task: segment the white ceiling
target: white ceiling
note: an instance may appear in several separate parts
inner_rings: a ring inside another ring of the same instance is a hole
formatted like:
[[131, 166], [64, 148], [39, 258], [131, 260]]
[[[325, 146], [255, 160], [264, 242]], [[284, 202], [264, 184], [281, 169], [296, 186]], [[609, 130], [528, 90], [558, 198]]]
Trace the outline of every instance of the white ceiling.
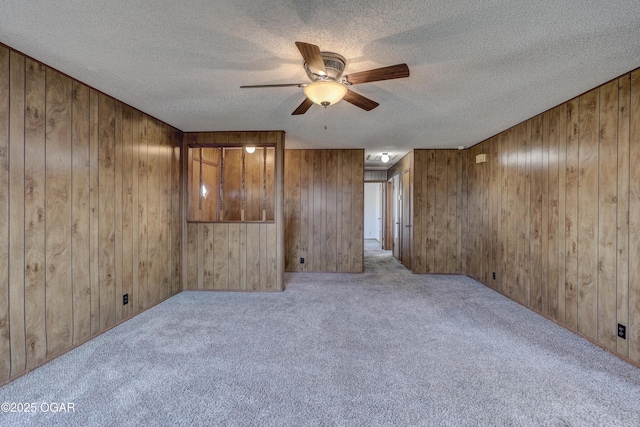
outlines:
[[[0, 41], [184, 131], [249, 130], [286, 130], [286, 148], [364, 148], [367, 156], [387, 152], [402, 154], [413, 148], [455, 148], [474, 144], [585, 91], [640, 66], [640, 2], [636, 0], [538, 0], [534, 1], [410, 0], [272, 0], [153, 0], [132, 2], [124, 0], [3, 0], [0, 15]], [[315, 105], [304, 115], [292, 117], [291, 113], [304, 99], [301, 88], [239, 89], [241, 85], [308, 82], [295, 41], [317, 44], [323, 50], [338, 52], [347, 58], [346, 74], [406, 62], [411, 72], [410, 78], [357, 85], [351, 89], [381, 104], [368, 113], [344, 101], [324, 109]]]

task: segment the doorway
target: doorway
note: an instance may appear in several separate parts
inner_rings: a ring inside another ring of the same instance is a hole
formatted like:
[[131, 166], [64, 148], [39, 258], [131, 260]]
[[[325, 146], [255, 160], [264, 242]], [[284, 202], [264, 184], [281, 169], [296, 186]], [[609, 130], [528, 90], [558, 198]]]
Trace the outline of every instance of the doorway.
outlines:
[[364, 187], [364, 238], [367, 240], [375, 241], [380, 248], [382, 247], [382, 241], [383, 199], [383, 184], [376, 182], [365, 182]]

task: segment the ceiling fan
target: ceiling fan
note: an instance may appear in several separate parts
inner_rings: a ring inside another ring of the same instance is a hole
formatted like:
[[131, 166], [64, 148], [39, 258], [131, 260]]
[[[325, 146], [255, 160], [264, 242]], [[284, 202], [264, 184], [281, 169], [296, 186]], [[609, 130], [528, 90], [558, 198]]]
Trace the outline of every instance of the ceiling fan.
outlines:
[[370, 99], [350, 90], [349, 86], [357, 84], [408, 77], [409, 71], [407, 64], [399, 64], [355, 73], [342, 76], [346, 62], [344, 57], [336, 53], [320, 51], [318, 46], [302, 42], [295, 42], [304, 60], [304, 69], [312, 83], [294, 83], [240, 86], [242, 88], [289, 87], [303, 87], [306, 98], [291, 115], [298, 115], [303, 114], [315, 103], [326, 107], [343, 99], [348, 102], [367, 111], [375, 108], [380, 104]]

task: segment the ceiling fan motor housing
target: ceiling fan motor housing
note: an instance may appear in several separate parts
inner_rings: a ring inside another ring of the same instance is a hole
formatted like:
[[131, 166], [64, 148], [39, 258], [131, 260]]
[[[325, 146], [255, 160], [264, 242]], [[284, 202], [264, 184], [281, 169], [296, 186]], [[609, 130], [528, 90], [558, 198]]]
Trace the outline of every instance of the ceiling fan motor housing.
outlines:
[[345, 57], [333, 52], [321, 52], [322, 58], [328, 75], [316, 74], [310, 70], [306, 62], [304, 64], [304, 68], [307, 75], [312, 81], [325, 80], [330, 79], [338, 82], [342, 76], [346, 63]]

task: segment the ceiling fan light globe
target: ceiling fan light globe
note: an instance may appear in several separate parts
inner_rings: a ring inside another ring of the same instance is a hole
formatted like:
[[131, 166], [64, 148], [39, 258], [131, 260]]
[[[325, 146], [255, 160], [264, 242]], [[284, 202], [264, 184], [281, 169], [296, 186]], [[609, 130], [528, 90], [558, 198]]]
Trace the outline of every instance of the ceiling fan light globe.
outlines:
[[313, 102], [319, 105], [331, 105], [337, 103], [346, 95], [348, 90], [345, 85], [344, 85], [332, 80], [323, 80], [319, 81], [316, 81], [306, 86], [303, 90], [305, 95]]

